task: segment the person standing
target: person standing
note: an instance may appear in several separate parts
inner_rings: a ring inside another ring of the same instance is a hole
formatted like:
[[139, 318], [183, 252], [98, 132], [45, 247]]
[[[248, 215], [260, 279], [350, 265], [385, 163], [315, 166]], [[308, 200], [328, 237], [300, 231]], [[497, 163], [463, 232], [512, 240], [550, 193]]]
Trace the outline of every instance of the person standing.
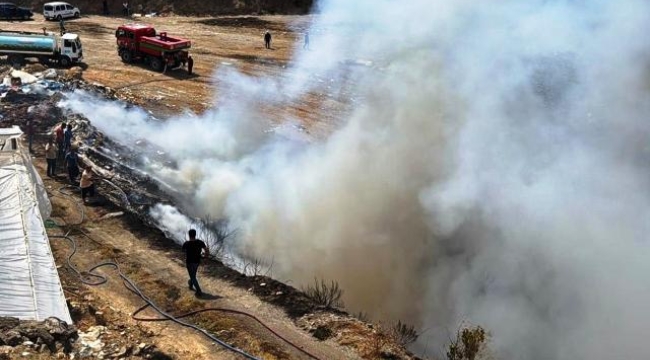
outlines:
[[26, 130], [28, 141], [28, 148], [30, 153], [33, 153], [32, 145], [33, 145], [34, 132], [35, 132], [33, 119], [30, 116], [27, 121], [27, 126]]
[[130, 16], [129, 15], [129, 7], [128, 2], [124, 1], [122, 5], [123, 5], [123, 15], [126, 17]]
[[95, 185], [93, 181], [93, 174], [90, 166], [86, 166], [81, 176], [80, 184], [82, 200], [84, 203], [87, 202], [87, 196], [94, 197], [95, 195]]
[[310, 39], [309, 36], [309, 32], [306, 32], [304, 36], [304, 42], [303, 49], [305, 49], [309, 50]]
[[71, 147], [65, 158], [65, 162], [69, 177], [70, 183], [74, 186], [76, 183], [76, 179], [79, 174], [78, 161], [78, 156], [74, 147]]
[[271, 33], [267, 30], [265, 33], [264, 37], [265, 47], [267, 49], [271, 49], [271, 42], [272, 38]]
[[48, 137], [48, 142], [45, 147], [45, 152], [47, 164], [47, 177], [55, 177], [56, 164], [58, 153], [58, 148], [54, 142], [52, 137]]
[[63, 19], [62, 17], [59, 21], [60, 30], [60, 34], [62, 35], [66, 33], [65, 24]]
[[188, 75], [192, 75], [193, 66], [194, 62], [192, 56], [188, 56], [187, 63]]
[[70, 152], [73, 135], [72, 130], [72, 126], [71, 124], [67, 124], [67, 128], [64, 132], [64, 152], [67, 154], [69, 150]]
[[186, 254], [186, 265], [189, 276], [188, 285], [190, 290], [196, 290], [196, 296], [201, 296], [202, 292], [196, 277], [201, 258], [202, 251], [207, 259], [209, 255], [209, 251], [205, 244], [202, 240], [196, 239], [196, 229], [190, 229], [188, 233], [190, 239], [184, 243], [182, 247]]

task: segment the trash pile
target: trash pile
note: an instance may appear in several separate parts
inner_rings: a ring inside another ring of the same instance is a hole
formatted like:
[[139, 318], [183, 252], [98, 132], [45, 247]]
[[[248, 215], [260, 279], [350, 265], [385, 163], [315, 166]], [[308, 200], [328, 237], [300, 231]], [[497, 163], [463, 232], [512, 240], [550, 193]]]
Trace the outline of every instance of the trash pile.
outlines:
[[41, 94], [51, 96], [56, 92], [63, 88], [63, 83], [57, 80], [65, 71], [50, 68], [40, 72], [31, 73], [24, 71], [13, 69], [3, 74], [2, 81], [0, 84], [0, 99], [4, 98], [11, 93], [22, 93], [26, 94], [31, 93]]

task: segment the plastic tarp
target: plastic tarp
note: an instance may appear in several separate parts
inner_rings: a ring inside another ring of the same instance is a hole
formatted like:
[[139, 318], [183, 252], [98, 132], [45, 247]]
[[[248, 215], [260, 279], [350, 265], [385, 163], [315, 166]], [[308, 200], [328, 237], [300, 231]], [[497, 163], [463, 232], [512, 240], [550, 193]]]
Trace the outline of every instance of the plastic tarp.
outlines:
[[[42, 320], [54, 316], [70, 324], [72, 323], [45, 229], [43, 219], [49, 217], [50, 205], [40, 177], [36, 173], [29, 157], [24, 152], [18, 151], [0, 152], [0, 316], [11, 316], [26, 320]], [[0, 138], [7, 134], [0, 133]]]

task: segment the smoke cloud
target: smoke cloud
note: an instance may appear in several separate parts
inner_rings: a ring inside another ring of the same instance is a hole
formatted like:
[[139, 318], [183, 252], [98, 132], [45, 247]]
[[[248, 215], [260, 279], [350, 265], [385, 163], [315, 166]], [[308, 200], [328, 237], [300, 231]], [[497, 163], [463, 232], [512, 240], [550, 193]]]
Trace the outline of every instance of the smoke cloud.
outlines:
[[[249, 77], [229, 70], [217, 70], [216, 79], [230, 89], [218, 108], [201, 115], [152, 123], [146, 113], [93, 99], [88, 94], [76, 93], [64, 105], [87, 116], [105, 133], [127, 143], [141, 137], [167, 151], [177, 164], [176, 168], [145, 161], [144, 169], [184, 193], [183, 211], [189, 215], [225, 218], [239, 231], [229, 246], [242, 255], [274, 260], [274, 275], [303, 285], [316, 277], [337, 280], [345, 291], [345, 304], [353, 311], [363, 310], [380, 319], [401, 319], [430, 330], [425, 336], [439, 347], [464, 319], [484, 326], [491, 332], [494, 351], [503, 359], [612, 359], [643, 358], [649, 353], [644, 341], [650, 330], [650, 243], [650, 90], [649, 61], [650, 5], [645, 1], [444, 1], [324, 0], [311, 33], [312, 51], [297, 51], [294, 64], [281, 79]], [[313, 139], [291, 126], [297, 119], [269, 122], [268, 110], [303, 100], [308, 91], [321, 91], [326, 78], [330, 93], [345, 97], [350, 90], [356, 98], [341, 124], [325, 138]], [[159, 218], [174, 211], [157, 208]]]

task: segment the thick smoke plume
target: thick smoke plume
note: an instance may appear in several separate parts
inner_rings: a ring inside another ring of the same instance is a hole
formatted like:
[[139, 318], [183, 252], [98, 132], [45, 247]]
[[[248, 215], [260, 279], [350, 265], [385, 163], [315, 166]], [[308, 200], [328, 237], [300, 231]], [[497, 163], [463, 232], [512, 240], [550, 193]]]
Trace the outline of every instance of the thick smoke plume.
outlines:
[[[145, 114], [77, 94], [66, 105], [85, 114], [103, 131], [126, 142], [142, 137], [166, 150], [179, 165], [174, 169], [151, 162], [145, 169], [185, 194], [184, 211], [193, 217], [209, 213], [213, 218], [227, 218], [239, 235], [230, 245], [243, 255], [274, 260], [276, 277], [306, 284], [315, 276], [340, 281], [349, 309], [367, 311], [380, 319], [401, 319], [432, 330], [424, 335], [441, 344], [463, 319], [485, 326], [492, 333], [494, 350], [503, 359], [624, 359], [648, 357], [646, 338], [650, 330], [650, 141], [650, 90], [649, 61], [650, 5], [645, 1], [540, 1], [331, 0], [321, 2], [321, 13], [312, 29], [312, 51], [298, 51], [293, 68], [281, 79], [252, 78], [233, 72], [217, 71], [218, 81], [230, 89], [218, 108], [197, 117], [176, 118], [163, 123], [147, 122]], [[294, 101], [324, 85], [316, 79], [327, 79], [332, 93], [352, 87], [357, 100], [342, 124], [325, 139], [309, 139], [281, 124], [272, 132], [265, 111]]]

